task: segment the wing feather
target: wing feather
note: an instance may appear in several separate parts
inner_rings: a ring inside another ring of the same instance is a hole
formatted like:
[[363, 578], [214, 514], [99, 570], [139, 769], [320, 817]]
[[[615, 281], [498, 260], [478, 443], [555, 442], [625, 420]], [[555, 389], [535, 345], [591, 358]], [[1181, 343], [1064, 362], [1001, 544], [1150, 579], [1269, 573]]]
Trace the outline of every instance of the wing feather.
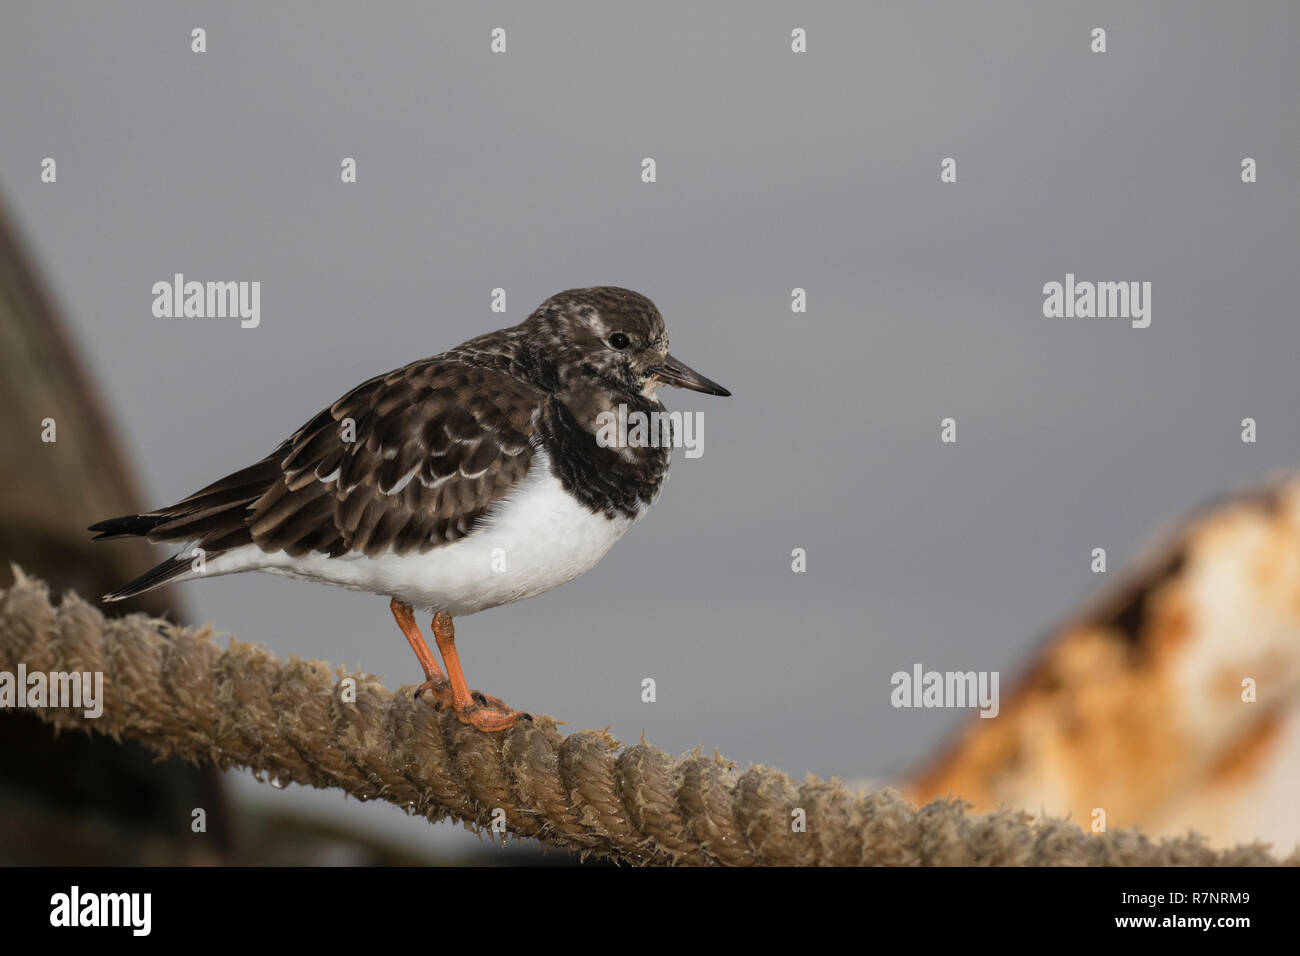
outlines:
[[425, 552], [471, 533], [491, 507], [523, 478], [531, 461], [533, 429], [545, 393], [510, 376], [454, 360], [434, 358], [365, 382], [309, 422], [280, 449], [279, 475], [250, 508], [247, 523], [252, 540], [265, 550], [355, 552], [374, 557], [390, 549], [398, 553]]
[[212, 553], [252, 544], [270, 552], [379, 555], [390, 548], [397, 553], [426, 552], [468, 535], [527, 472], [533, 456], [534, 430], [545, 392], [501, 372], [438, 355], [362, 383], [312, 419], [266, 458], [211, 484], [171, 506], [140, 517], [142, 532], [157, 542], [195, 542]]

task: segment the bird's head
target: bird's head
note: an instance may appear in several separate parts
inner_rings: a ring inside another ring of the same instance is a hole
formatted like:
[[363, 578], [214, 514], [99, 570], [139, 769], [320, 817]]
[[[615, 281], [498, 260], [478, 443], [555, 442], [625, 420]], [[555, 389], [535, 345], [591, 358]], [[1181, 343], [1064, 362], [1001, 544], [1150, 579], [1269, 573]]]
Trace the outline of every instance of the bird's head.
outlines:
[[571, 375], [597, 379], [608, 387], [652, 398], [660, 385], [671, 385], [719, 396], [731, 395], [727, 389], [689, 368], [668, 352], [668, 339], [663, 318], [654, 303], [639, 293], [619, 287], [606, 286], [567, 290], [549, 298], [526, 322], [537, 326], [561, 353]]

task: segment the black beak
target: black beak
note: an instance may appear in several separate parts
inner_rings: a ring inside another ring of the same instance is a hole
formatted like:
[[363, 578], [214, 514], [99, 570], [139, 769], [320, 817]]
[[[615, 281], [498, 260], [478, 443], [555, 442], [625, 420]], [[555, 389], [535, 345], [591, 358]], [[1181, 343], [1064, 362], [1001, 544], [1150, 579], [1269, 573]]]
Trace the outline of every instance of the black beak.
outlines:
[[654, 377], [665, 384], [689, 389], [708, 394], [720, 396], [730, 396], [731, 394], [726, 388], [696, 372], [670, 354], [665, 357], [664, 363], [653, 371]]

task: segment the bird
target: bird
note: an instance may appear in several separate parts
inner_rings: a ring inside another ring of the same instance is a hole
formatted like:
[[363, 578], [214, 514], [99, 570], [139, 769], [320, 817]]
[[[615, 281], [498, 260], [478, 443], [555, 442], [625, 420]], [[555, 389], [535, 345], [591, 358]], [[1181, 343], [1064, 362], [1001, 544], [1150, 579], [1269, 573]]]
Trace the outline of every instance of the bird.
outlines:
[[[316, 415], [263, 458], [163, 508], [91, 524], [94, 540], [134, 537], [181, 546], [179, 552], [102, 599], [116, 602], [174, 582], [255, 570], [389, 597], [391, 614], [419, 660], [425, 679], [414, 695], [429, 694], [435, 709], [451, 708], [460, 722], [489, 733], [507, 730], [525, 716], [495, 697], [469, 689], [455, 646], [454, 619], [550, 591], [590, 570], [659, 497], [671, 460], [671, 433], [664, 428], [658, 441], [611, 441], [599, 426], [621, 410], [667, 418], [656, 391], [665, 384], [721, 397], [732, 393], [670, 355], [664, 318], [650, 298], [625, 288], [602, 286], [567, 290], [550, 297], [519, 324], [478, 336], [443, 353], [416, 361], [361, 383]], [[439, 667], [416, 621], [416, 608], [432, 613], [431, 629], [446, 670]]]

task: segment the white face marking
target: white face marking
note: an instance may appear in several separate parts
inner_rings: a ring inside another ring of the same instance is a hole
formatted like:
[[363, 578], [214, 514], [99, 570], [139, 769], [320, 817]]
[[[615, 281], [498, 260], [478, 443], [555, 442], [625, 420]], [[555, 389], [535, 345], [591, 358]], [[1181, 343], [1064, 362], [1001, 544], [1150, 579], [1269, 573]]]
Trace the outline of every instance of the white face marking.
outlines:
[[[645, 397], [653, 399], [655, 396], [655, 391], [665, 383], [653, 378], [648, 379], [641, 392]], [[666, 338], [661, 338], [656, 340], [653, 346], [660, 356], [659, 360], [661, 363], [667, 358], [668, 352], [668, 344]]]
[[582, 314], [590, 328], [602, 339], [606, 338], [607, 334], [611, 331], [604, 321], [600, 312], [593, 307], [585, 307]]

